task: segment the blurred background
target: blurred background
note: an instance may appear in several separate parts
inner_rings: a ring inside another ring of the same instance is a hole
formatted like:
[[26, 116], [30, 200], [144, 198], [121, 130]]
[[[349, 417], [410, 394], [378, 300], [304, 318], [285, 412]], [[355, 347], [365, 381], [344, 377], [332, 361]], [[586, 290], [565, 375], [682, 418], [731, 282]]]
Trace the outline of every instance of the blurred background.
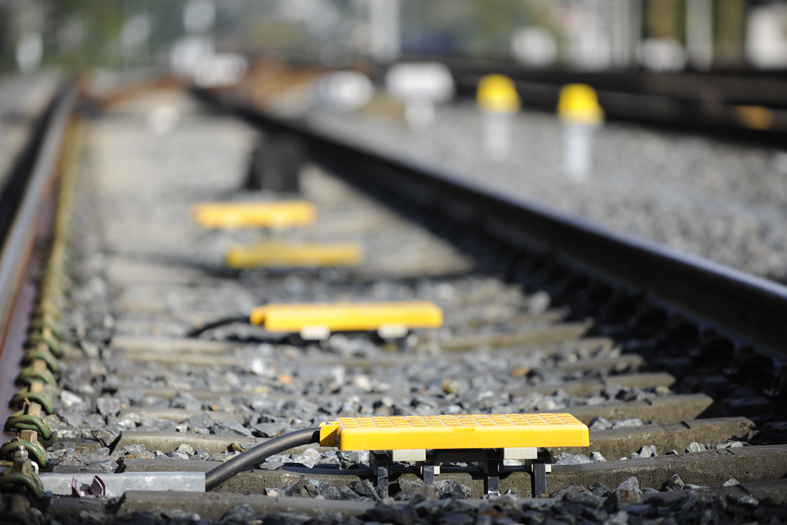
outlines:
[[170, 65], [208, 47], [218, 53], [239, 53], [252, 58], [274, 52], [295, 60], [317, 61], [328, 68], [342, 68], [362, 57], [384, 62], [410, 55], [452, 56], [516, 62], [526, 67], [592, 70], [701, 71], [746, 71], [787, 69], [787, 3], [770, 1], [718, 0], [17, 0], [0, 0], [0, 72], [6, 74], [54, 66], [75, 70]]

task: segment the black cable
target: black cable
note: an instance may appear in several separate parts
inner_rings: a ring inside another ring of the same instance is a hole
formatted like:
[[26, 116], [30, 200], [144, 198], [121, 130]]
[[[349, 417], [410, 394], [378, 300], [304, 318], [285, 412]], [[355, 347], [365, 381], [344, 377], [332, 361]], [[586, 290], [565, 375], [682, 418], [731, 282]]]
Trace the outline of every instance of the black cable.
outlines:
[[203, 333], [211, 329], [221, 326], [227, 325], [238, 322], [241, 323], [249, 323], [249, 316], [238, 316], [236, 317], [231, 317], [222, 319], [209, 323], [198, 328], [195, 328], [188, 332], [187, 337], [197, 337]]
[[206, 492], [214, 488], [238, 473], [263, 461], [268, 457], [295, 447], [319, 442], [320, 428], [314, 427], [293, 432], [277, 437], [244, 452], [226, 461], [206, 474], [205, 482]]

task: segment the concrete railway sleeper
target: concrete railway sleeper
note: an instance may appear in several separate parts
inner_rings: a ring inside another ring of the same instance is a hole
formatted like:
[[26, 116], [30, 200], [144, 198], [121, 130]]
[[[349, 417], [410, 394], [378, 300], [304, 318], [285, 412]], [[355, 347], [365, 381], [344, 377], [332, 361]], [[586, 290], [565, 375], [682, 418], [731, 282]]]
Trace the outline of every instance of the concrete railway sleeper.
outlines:
[[[503, 221], [509, 202], [489, 214], [490, 195], [478, 192], [479, 210], [472, 209], [469, 191], [440, 179], [431, 187], [416, 168], [373, 156], [239, 106], [230, 107], [274, 136], [285, 128], [299, 155], [299, 199], [309, 202], [314, 225], [233, 230], [203, 230], [188, 217], [197, 202], [269, 202], [289, 199], [269, 190], [248, 192], [243, 158], [257, 140], [253, 130], [225, 117], [205, 113], [180, 91], [142, 92], [108, 106], [99, 118], [70, 128], [62, 152], [50, 241], [39, 252], [38, 295], [19, 346], [7, 428], [17, 433], [1, 447], [6, 469], [0, 473], [4, 522], [166, 520], [247, 522], [259, 518], [299, 524], [309, 519], [390, 522], [542, 522], [549, 520], [640, 522], [679, 513], [707, 523], [752, 514], [752, 522], [786, 518], [787, 420], [783, 415], [779, 348], [766, 348], [770, 336], [727, 326], [670, 290], [662, 294], [627, 274], [614, 281], [614, 269], [557, 245], [573, 259], [523, 247], [515, 227]], [[317, 268], [236, 268], [224, 258], [235, 247], [285, 245], [293, 258], [298, 245], [353, 244], [363, 262]], [[165, 103], [184, 115], [171, 135], [160, 136], [141, 125], [143, 115]], [[299, 320], [312, 316], [307, 325], [274, 325], [275, 308], [297, 302]], [[338, 302], [345, 308], [323, 323], [313, 305]], [[263, 306], [266, 322], [249, 323], [249, 312]], [[443, 204], [434, 204], [441, 187], [448, 190]], [[346, 306], [367, 303], [362, 315]], [[395, 180], [410, 198], [387, 183]]]

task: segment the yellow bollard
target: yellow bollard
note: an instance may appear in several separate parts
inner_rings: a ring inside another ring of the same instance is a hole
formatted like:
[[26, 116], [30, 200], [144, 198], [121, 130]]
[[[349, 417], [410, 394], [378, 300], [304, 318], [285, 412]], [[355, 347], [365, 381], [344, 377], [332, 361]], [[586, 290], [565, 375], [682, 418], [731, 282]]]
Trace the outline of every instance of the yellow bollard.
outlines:
[[479, 81], [477, 93], [477, 104], [481, 110], [482, 144], [485, 153], [494, 160], [501, 160], [506, 158], [511, 148], [511, 123], [513, 116], [520, 108], [520, 99], [512, 80], [504, 75], [487, 75]]
[[577, 182], [582, 182], [588, 178], [592, 170], [592, 147], [593, 135], [603, 121], [603, 111], [598, 103], [597, 96], [592, 87], [582, 84], [568, 84], [561, 89], [558, 106], [558, 115], [562, 123], [563, 133], [563, 170], [569, 178]]

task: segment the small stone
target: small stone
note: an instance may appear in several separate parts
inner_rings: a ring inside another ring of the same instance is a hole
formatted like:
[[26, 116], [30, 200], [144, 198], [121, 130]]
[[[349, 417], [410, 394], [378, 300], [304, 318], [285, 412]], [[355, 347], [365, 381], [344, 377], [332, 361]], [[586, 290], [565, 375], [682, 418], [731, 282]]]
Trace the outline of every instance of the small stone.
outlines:
[[338, 500], [342, 499], [342, 495], [339, 489], [327, 482], [321, 482], [320, 487], [320, 492], [319, 496], [325, 497], [326, 499], [333, 500]]
[[359, 466], [360, 464], [369, 464], [369, 455], [368, 451], [340, 451], [336, 453], [342, 469], [347, 469]]
[[285, 461], [285, 456], [279, 455], [273, 455], [275, 456], [270, 456], [258, 467], [264, 470], [276, 470], [280, 468], [284, 465]]
[[233, 508], [223, 515], [220, 523], [225, 524], [247, 524], [252, 522], [256, 515], [253, 509], [248, 504], [242, 504]]
[[138, 431], [155, 432], [171, 432], [175, 431], [175, 422], [170, 420], [154, 417], [150, 417], [144, 420], [144, 424], [134, 429]]
[[81, 397], [67, 390], [62, 390], [60, 394], [60, 399], [62, 406], [68, 410], [72, 408], [83, 404], [83, 401]]
[[743, 494], [728, 494], [727, 499], [729, 502], [748, 507], [757, 507], [759, 504], [759, 500], [749, 495]]
[[690, 453], [699, 452], [707, 450], [706, 446], [703, 444], [695, 442], [691, 442], [687, 447], [686, 452]]
[[729, 487], [738, 485], [741, 483], [735, 478], [730, 478], [730, 479], [723, 483], [722, 487]]
[[113, 397], [107, 396], [101, 396], [96, 400], [96, 404], [99, 412], [102, 416], [107, 417], [111, 417], [116, 415], [120, 412], [121, 404], [119, 400]]
[[571, 485], [571, 486], [560, 489], [550, 494], [550, 498], [562, 499], [571, 493], [583, 492], [587, 489], [581, 485]]
[[213, 461], [224, 462], [241, 453], [239, 452], [221, 452], [223, 453], [218, 453], [210, 455], [208, 459], [209, 461]]
[[116, 471], [118, 467], [118, 465], [116, 461], [110, 458], [105, 458], [100, 460], [89, 463], [91, 469], [98, 468], [101, 472], [106, 473], [112, 473]]
[[193, 430], [200, 429], [208, 430], [214, 423], [213, 419], [209, 412], [203, 411], [189, 417], [181, 423], [187, 425], [189, 430]]
[[261, 437], [276, 437], [290, 430], [291, 426], [286, 423], [279, 422], [281, 423], [259, 423], [253, 426], [254, 431]]
[[590, 489], [591, 493], [597, 496], [601, 497], [605, 497], [610, 494], [612, 490], [601, 482], [596, 482]]
[[614, 511], [615, 509], [626, 508], [640, 504], [641, 500], [640, 494], [638, 491], [628, 490], [616, 490], [608, 497], [604, 504], [605, 508], [610, 511]]
[[439, 479], [434, 482], [434, 487], [436, 495], [439, 499], [466, 499], [470, 497], [471, 492], [470, 488], [456, 481], [448, 479]]
[[190, 459], [190, 455], [184, 452], [177, 450], [173, 450], [168, 453], [167, 456], [173, 459], [188, 460]]
[[319, 451], [313, 448], [306, 448], [303, 453], [302, 455], [306, 456], [313, 459], [315, 463], [321, 460], [322, 456]]
[[641, 493], [638, 480], [634, 475], [620, 484], [615, 488], [615, 491], [621, 491], [626, 490], [631, 491], [638, 494]]
[[180, 391], [170, 399], [170, 406], [174, 408], [181, 408], [191, 412], [198, 412], [202, 409], [203, 403], [198, 399], [188, 392], [184, 391]]
[[530, 314], [542, 314], [549, 308], [551, 301], [549, 294], [543, 291], [538, 291], [527, 299], [527, 309]]
[[630, 419], [623, 419], [615, 421], [612, 428], [626, 428], [642, 426], [646, 424], [646, 422], [639, 418], [632, 418]]
[[353, 378], [352, 385], [362, 390], [367, 393], [373, 391], [373, 386], [368, 376], [363, 374], [360, 374]]
[[79, 344], [85, 356], [86, 357], [94, 359], [99, 357], [100, 353], [98, 345], [86, 339], [80, 339]]
[[705, 489], [709, 488], [709, 487], [701, 485], [691, 484], [685, 484], [684, 486], [684, 490], [692, 490]]
[[189, 445], [185, 443], [180, 445], [179, 445], [176, 450], [180, 452], [182, 452], [190, 456], [195, 454], [194, 448]]
[[604, 418], [599, 416], [595, 416], [591, 421], [589, 427], [589, 431], [597, 431], [611, 429], [613, 425], [611, 422]]
[[314, 498], [319, 495], [319, 484], [322, 483], [318, 480], [312, 479], [305, 479], [298, 482], [299, 494], [301, 497]]
[[88, 416], [83, 418], [83, 422], [82, 424], [83, 430], [86, 429], [92, 430], [101, 428], [105, 426], [104, 418], [97, 414], [89, 414]]
[[112, 420], [112, 423], [125, 430], [136, 428], [137, 424], [136, 422], [127, 417], [124, 416], [119, 418]]
[[684, 486], [684, 482], [682, 480], [677, 474], [673, 474], [667, 481], [665, 481], [662, 488], [667, 491], [676, 491], [683, 490]]
[[329, 451], [321, 453], [321, 457], [317, 461], [317, 468], [340, 468], [339, 460], [335, 453], [336, 452]]
[[657, 449], [655, 445], [646, 445], [641, 448], [639, 452], [640, 456], [644, 458], [657, 457]]
[[424, 501], [438, 501], [437, 494], [434, 485], [423, 485], [422, 487], [415, 491], [409, 496], [410, 502], [412, 505], [416, 505]]
[[366, 498], [360, 496], [348, 486], [342, 486], [339, 490], [343, 499], [347, 501], [366, 501]]
[[285, 462], [289, 464], [294, 464], [301, 465], [307, 468], [312, 468], [316, 465], [316, 461], [313, 457], [302, 454], [297, 455], [293, 455]]
[[199, 460], [203, 461], [207, 460], [210, 456], [209, 452], [205, 450], [199, 449], [193, 454], [192, 459], [195, 460]]
[[123, 391], [123, 396], [128, 399], [130, 403], [137, 404], [141, 403], [141, 402], [145, 396], [144, 390], [141, 388], [136, 388], [132, 389]]
[[677, 455], [680, 453], [676, 450], [673, 449], [669, 451], [664, 455]]
[[[366, 498], [372, 501], [377, 502], [382, 501], [378, 494], [375, 488], [369, 480], [366, 479], [361, 481], [357, 482], [351, 484], [350, 487], [355, 493], [364, 498]], [[400, 484], [400, 489], [402, 488], [401, 481], [405, 481], [401, 479]], [[423, 486], [423, 482], [421, 482], [421, 486]]]
[[671, 389], [668, 387], [664, 385], [659, 385], [655, 387], [654, 392], [659, 395], [668, 395], [672, 393]]
[[237, 421], [216, 421], [211, 428], [212, 432], [217, 435], [228, 436], [232, 436], [253, 437], [252, 432]]
[[601, 508], [603, 501], [601, 497], [588, 492], [572, 492], [566, 494], [563, 499], [568, 502], [574, 503], [595, 509]]
[[596, 462], [605, 462], [607, 461], [603, 455], [599, 452], [594, 450], [591, 454], [591, 461]]
[[59, 412], [59, 417], [63, 422], [72, 427], [81, 427], [83, 423], [83, 416], [76, 412], [71, 410], [63, 411]]
[[120, 429], [113, 425], [108, 426], [108, 427], [101, 429], [92, 430], [92, 436], [101, 442], [105, 446], [109, 447], [120, 435], [122, 433], [122, 429]]
[[131, 444], [133, 445], [128, 445], [121, 448], [121, 452], [125, 455], [129, 455], [138, 454], [146, 450], [145, 444]]
[[554, 464], [557, 465], [575, 465], [589, 463], [592, 461], [588, 456], [581, 454], [570, 454], [565, 452], [558, 455]]

